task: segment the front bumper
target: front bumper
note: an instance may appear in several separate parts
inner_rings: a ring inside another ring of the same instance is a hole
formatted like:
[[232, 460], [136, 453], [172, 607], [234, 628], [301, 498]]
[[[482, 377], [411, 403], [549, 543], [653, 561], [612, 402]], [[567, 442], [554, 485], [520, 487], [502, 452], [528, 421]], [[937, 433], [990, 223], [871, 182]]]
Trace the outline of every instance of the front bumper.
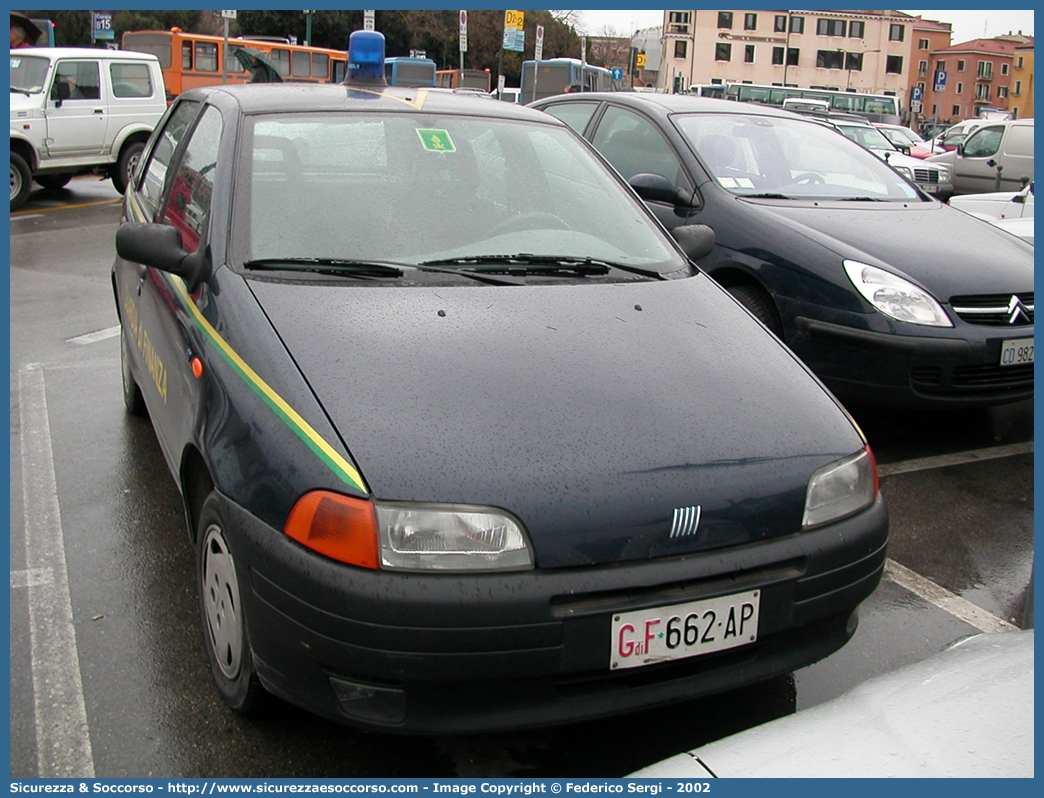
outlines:
[[899, 408], [964, 408], [992, 406], [1032, 398], [1034, 390], [1033, 365], [1000, 366], [1002, 340], [1034, 337], [1033, 326], [996, 327], [963, 325], [960, 329], [929, 331], [920, 336], [904, 335], [861, 329], [842, 323], [810, 318], [795, 313], [795, 328], [788, 332], [787, 343], [842, 401]]
[[[226, 499], [225, 515], [240, 580], [258, 674], [269, 691], [327, 718], [368, 728], [414, 733], [502, 730], [594, 718], [718, 692], [778, 675], [814, 662], [842, 647], [855, 630], [855, 608], [876, 588], [884, 567], [888, 515], [880, 499], [867, 511], [828, 527], [764, 542], [682, 557], [593, 567], [498, 574], [444, 575], [362, 570], [315, 555]], [[619, 672], [609, 672], [611, 613], [679, 603], [756, 588], [762, 591], [758, 641], [736, 649]]]

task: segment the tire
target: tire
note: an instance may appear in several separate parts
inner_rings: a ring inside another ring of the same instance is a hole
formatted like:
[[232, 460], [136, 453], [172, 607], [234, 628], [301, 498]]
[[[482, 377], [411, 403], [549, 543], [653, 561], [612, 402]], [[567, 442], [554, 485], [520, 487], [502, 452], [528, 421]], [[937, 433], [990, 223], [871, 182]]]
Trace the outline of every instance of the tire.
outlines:
[[132, 415], [142, 417], [147, 415], [147, 410], [142, 393], [130, 369], [129, 351], [125, 331], [121, 328], [121, 364], [123, 399], [127, 411]]
[[230, 548], [217, 494], [212, 492], [204, 502], [200, 515], [197, 538], [197, 583], [205, 645], [214, 681], [222, 698], [231, 708], [244, 715], [256, 715], [263, 709], [267, 695], [255, 671], [248, 627], [242, 602], [235, 562]]
[[48, 190], [59, 190], [65, 187], [71, 181], [73, 174], [52, 174], [50, 175], [41, 175], [36, 178], [36, 182], [42, 187]]
[[135, 169], [145, 147], [144, 142], [138, 141], [125, 145], [120, 155], [116, 169], [111, 178], [115, 188], [120, 194], [124, 194], [131, 181]]
[[30, 191], [32, 177], [30, 168], [24, 159], [17, 153], [11, 151], [10, 156], [10, 210], [15, 211], [25, 203]]
[[728, 292], [767, 327], [773, 333], [782, 340], [783, 336], [782, 324], [777, 311], [771, 299], [767, 293], [757, 286], [740, 284], [726, 288]]

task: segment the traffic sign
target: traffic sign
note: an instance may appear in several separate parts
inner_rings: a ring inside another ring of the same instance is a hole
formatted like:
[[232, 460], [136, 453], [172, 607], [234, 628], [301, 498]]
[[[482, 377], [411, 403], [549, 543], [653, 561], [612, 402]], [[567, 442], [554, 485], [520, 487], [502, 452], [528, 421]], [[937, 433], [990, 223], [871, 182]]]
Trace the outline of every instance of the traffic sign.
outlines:
[[534, 55], [534, 59], [538, 61], [542, 60], [543, 51], [544, 29], [543, 25], [538, 25], [536, 29], [535, 50]]
[[505, 17], [504, 28], [514, 28], [520, 31], [524, 29], [524, 12], [516, 10], [507, 10], [505, 13]]
[[104, 12], [93, 12], [92, 36], [94, 40], [111, 40], [115, 38], [115, 32], [112, 25], [112, 14]]
[[234, 20], [237, 18], [237, 10], [220, 10], [220, 16], [225, 19]]
[[624, 72], [623, 68], [615, 67], [610, 70], [612, 80], [622, 80], [624, 77]]
[[935, 80], [934, 91], [938, 93], [945, 91], [947, 75], [946, 70], [937, 70], [935, 73]]
[[462, 53], [467, 52], [468, 46], [467, 15], [467, 10], [459, 10], [459, 49]]
[[917, 85], [911, 89], [911, 102], [919, 102], [923, 100], [923, 90], [921, 86]]
[[364, 20], [363, 29], [366, 31], [375, 31], [375, 10], [364, 10]]
[[642, 69], [645, 68], [647, 62], [646, 59], [646, 54], [643, 52], [636, 54], [635, 63], [636, 68]]

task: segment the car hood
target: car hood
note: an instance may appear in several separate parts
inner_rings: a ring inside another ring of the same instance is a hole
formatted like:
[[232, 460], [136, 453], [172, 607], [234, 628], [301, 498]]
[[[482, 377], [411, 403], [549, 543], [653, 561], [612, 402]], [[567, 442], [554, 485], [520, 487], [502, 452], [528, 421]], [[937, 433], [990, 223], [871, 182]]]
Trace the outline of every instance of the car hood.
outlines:
[[[337, 429], [375, 496], [379, 499], [476, 504], [505, 508], [521, 518], [533, 540], [540, 567], [572, 566], [680, 554], [799, 532], [808, 478], [818, 467], [859, 450], [863, 440], [832, 398], [793, 356], [708, 278], [701, 275], [685, 280], [494, 287], [382, 287], [249, 281], [257, 298]], [[675, 508], [697, 507], [702, 514], [696, 535], [670, 538]]]
[[12, 118], [19, 117], [25, 117], [28, 112], [39, 111], [42, 102], [40, 93], [30, 96], [26, 96], [23, 92], [12, 91], [10, 94], [10, 107]]
[[[742, 200], [743, 204], [820, 244], [842, 259], [852, 259], [881, 267], [912, 280], [946, 303], [953, 296], [1023, 292], [1033, 289], [1033, 249], [985, 222], [938, 202], [894, 203], [827, 202], [788, 202], [768, 200]], [[763, 219], [751, 223], [763, 225]]]

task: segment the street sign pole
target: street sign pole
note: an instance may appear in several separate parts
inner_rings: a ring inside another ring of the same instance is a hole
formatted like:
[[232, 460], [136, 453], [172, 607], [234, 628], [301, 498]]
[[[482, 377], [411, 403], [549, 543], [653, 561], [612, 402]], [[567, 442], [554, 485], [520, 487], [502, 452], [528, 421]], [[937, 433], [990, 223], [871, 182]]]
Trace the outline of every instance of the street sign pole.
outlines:
[[460, 69], [463, 70], [465, 66], [465, 54], [468, 48], [467, 25], [467, 10], [459, 10], [459, 38], [460, 60]]
[[237, 10], [221, 10], [220, 15], [223, 20], [223, 47], [221, 60], [222, 68], [222, 84], [227, 84], [227, 61], [228, 49], [229, 21], [237, 18]]
[[536, 29], [536, 37], [534, 55], [534, 65], [533, 88], [534, 100], [536, 99], [538, 75], [538, 69], [539, 63], [542, 59], [543, 53], [544, 27], [539, 24]]

